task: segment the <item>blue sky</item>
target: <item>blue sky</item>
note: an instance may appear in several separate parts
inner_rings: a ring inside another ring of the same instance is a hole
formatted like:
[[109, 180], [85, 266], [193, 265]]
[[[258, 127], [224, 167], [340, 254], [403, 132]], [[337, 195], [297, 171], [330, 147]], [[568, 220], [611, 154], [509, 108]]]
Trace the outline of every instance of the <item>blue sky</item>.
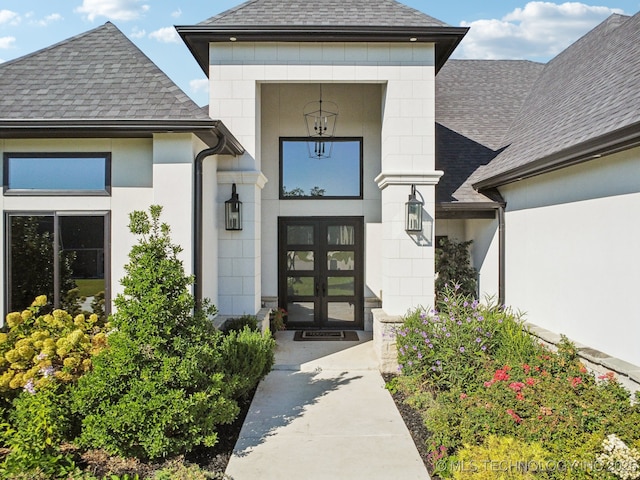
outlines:
[[[35, 0], [1, 0], [0, 5], [0, 60], [7, 61], [27, 54], [111, 21], [139, 47], [192, 98], [200, 105], [207, 104], [206, 77], [173, 29], [173, 25], [193, 25], [242, 2], [237, 0], [69, 0], [57, 1]], [[533, 2], [509, 0], [494, 1], [462, 0], [457, 1], [405, 0], [404, 3], [454, 26], [471, 26], [471, 31], [453, 56], [457, 58], [523, 58], [540, 61], [547, 61], [612, 13], [636, 14], [640, 9], [640, 0], [600, 0], [590, 3]]]

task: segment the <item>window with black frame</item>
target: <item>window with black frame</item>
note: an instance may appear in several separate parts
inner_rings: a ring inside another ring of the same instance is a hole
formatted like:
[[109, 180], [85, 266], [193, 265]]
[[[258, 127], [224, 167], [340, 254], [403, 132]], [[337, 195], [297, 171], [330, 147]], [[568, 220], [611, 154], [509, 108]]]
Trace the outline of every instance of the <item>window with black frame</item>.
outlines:
[[[334, 138], [327, 140], [310, 139], [306, 138], [280, 138], [280, 199], [362, 199], [363, 140], [359, 137], [347, 138]], [[313, 153], [319, 148], [332, 152], [328, 158], [316, 158]]]
[[106, 313], [109, 304], [108, 265], [108, 213], [93, 213], [89, 214], [43, 213], [10, 213], [6, 214], [7, 236], [7, 311], [21, 311], [30, 305], [37, 296], [47, 295], [49, 308], [62, 308], [73, 314], [84, 313]]
[[4, 178], [4, 195], [110, 195], [110, 180], [111, 157], [109, 153], [24, 153], [5, 153], [3, 166]]

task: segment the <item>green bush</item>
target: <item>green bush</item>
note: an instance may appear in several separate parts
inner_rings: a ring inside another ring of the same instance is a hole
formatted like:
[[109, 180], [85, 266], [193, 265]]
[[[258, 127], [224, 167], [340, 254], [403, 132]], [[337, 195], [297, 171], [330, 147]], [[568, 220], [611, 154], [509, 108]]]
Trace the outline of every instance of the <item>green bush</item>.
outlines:
[[[195, 300], [188, 290], [193, 278], [186, 275], [179, 257], [180, 247], [171, 243], [168, 226], [159, 222], [161, 207], [152, 205], [149, 215], [138, 211], [131, 214], [130, 230], [139, 237], [139, 243], [132, 248], [122, 284], [125, 291], [114, 300], [118, 311], [111, 317], [115, 330], [109, 337], [109, 348], [95, 358], [93, 371], [81, 378], [72, 392], [74, 410], [82, 417], [82, 432], [77, 442], [83, 447], [104, 448], [108, 453], [147, 459], [155, 459], [188, 452], [198, 445], [213, 446], [217, 440], [216, 425], [233, 422], [239, 410], [235, 399], [265, 374], [269, 356], [264, 352], [273, 348], [273, 343], [256, 332], [225, 336], [214, 327], [208, 316], [216, 311], [206, 303], [194, 312]], [[233, 358], [234, 354], [247, 356], [240, 359]], [[243, 367], [242, 372], [233, 369]]]
[[247, 327], [253, 331], [258, 331], [258, 320], [256, 316], [252, 315], [244, 315], [237, 318], [229, 318], [224, 324], [221, 330], [226, 334], [232, 331], [240, 331]]
[[533, 480], [540, 477], [541, 472], [546, 468], [550, 455], [539, 442], [527, 443], [511, 437], [504, 437], [488, 436], [482, 445], [467, 445], [458, 452], [457, 459], [458, 463], [453, 465], [453, 478], [457, 480]]
[[264, 335], [246, 326], [240, 331], [231, 330], [224, 338], [221, 343], [222, 361], [222, 369], [228, 382], [237, 396], [246, 396], [272, 368], [274, 361], [274, 354], [275, 342], [268, 333]]
[[[483, 369], [495, 351], [508, 352], [515, 350], [527, 352], [536, 351], [533, 340], [521, 332], [519, 336], [514, 335], [510, 337], [504, 334], [506, 327], [510, 330], [522, 329], [522, 321], [509, 311], [494, 305], [485, 305], [461, 293], [461, 288], [457, 285], [445, 287], [442, 294], [440, 311], [434, 310], [428, 312], [421, 308], [409, 313], [402, 326], [396, 332], [396, 339], [398, 347], [398, 358], [403, 374], [423, 374], [435, 385], [442, 388], [478, 383], [478, 371]], [[523, 337], [526, 337], [527, 346], [521, 345]]]
[[458, 285], [462, 295], [475, 298], [477, 294], [477, 273], [475, 269], [471, 267], [469, 249], [473, 241], [459, 242], [446, 238], [442, 238], [436, 247], [435, 252], [435, 271], [438, 273], [435, 281], [435, 291], [439, 302], [443, 298], [442, 292], [446, 289], [447, 285]]
[[65, 403], [66, 397], [62, 394], [65, 390], [63, 386], [53, 384], [32, 392], [26, 392], [14, 400], [10, 416], [10, 425], [6, 425], [2, 434], [5, 443], [10, 449], [10, 453], [0, 467], [1, 478], [14, 478], [28, 474], [43, 478], [57, 478], [64, 477], [76, 468], [70, 456], [60, 453], [60, 444], [68, 435], [71, 424], [68, 407]]

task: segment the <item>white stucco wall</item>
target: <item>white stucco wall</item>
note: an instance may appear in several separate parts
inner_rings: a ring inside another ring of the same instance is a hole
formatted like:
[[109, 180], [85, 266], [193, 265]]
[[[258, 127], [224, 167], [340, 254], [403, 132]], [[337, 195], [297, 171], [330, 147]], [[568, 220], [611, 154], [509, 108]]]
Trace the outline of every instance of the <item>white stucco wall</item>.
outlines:
[[637, 302], [640, 279], [640, 250], [638, 246], [640, 224], [637, 220], [640, 209], [640, 148], [628, 151], [513, 184], [500, 189], [507, 202], [506, 225], [506, 303], [525, 312], [529, 321], [554, 332], [563, 333], [576, 341], [636, 364], [640, 364], [640, 351], [636, 342], [640, 335], [640, 326]]
[[[134, 210], [146, 210], [152, 204], [157, 203], [163, 206], [162, 220], [171, 226], [173, 241], [185, 248], [182, 257], [187, 273], [191, 272], [192, 211], [192, 166], [195, 150], [203, 146], [202, 142], [190, 134], [160, 134], [154, 138], [134, 139], [48, 139], [0, 140], [0, 155], [9, 152], [111, 152], [112, 187], [110, 196], [0, 196], [0, 206], [4, 212], [109, 212], [111, 225], [110, 249], [111, 261], [110, 269], [112, 301], [122, 290], [119, 282], [125, 273], [123, 268], [128, 259], [128, 254], [136, 239], [128, 230], [129, 213]], [[5, 224], [1, 222], [0, 247], [5, 253]], [[5, 292], [6, 268], [0, 278], [2, 292]], [[4, 310], [5, 294], [0, 296], [0, 309]]]
[[[260, 100], [270, 88], [267, 84], [314, 84], [315, 95], [319, 82], [324, 85], [324, 98], [329, 99], [329, 90], [335, 86], [335, 95], [340, 95], [340, 87], [334, 84], [361, 86], [365, 89], [373, 88], [369, 84], [377, 84], [382, 91], [371, 104], [363, 105], [378, 117], [382, 111], [382, 123], [375, 135], [380, 135], [381, 172], [388, 174], [379, 187], [382, 191], [376, 206], [367, 198], [358, 204], [341, 203], [339, 213], [346, 215], [363, 215], [372, 223], [378, 214], [384, 225], [381, 231], [381, 281], [385, 306], [394, 314], [403, 313], [415, 303], [430, 303], [433, 297], [433, 247], [429, 244], [418, 245], [404, 233], [403, 211], [411, 183], [418, 184], [425, 199], [425, 211], [433, 219], [433, 189], [435, 145], [434, 126], [434, 48], [432, 44], [418, 43], [395, 44], [383, 43], [268, 43], [231, 42], [210, 44], [210, 116], [222, 119], [246, 149], [246, 154], [234, 160], [221, 160], [218, 166], [218, 178], [236, 178], [232, 172], [263, 173], [274, 160], [261, 149], [277, 138], [269, 138], [260, 111], [266, 104]], [[251, 266], [246, 263], [241, 275], [219, 273], [219, 285], [233, 285], [225, 295], [219, 294], [221, 311], [232, 314], [255, 313], [263, 296], [277, 292], [273, 280], [276, 270], [271, 271], [276, 252], [260, 245], [261, 239], [254, 234], [258, 230], [271, 239], [275, 238], [276, 223], [259, 218], [265, 212], [271, 212], [270, 208], [263, 206], [250, 225], [246, 222], [243, 232], [221, 233], [220, 243], [231, 234], [235, 243], [253, 241], [259, 252]], [[328, 204], [322, 202], [305, 202], [304, 206], [278, 207], [281, 215], [324, 215]], [[362, 95], [341, 99], [339, 129], [343, 126], [344, 119], [363, 111]], [[238, 186], [242, 201], [257, 204], [261, 189]], [[294, 97], [289, 99], [291, 111], [302, 129], [302, 104], [294, 108]], [[268, 192], [277, 192], [278, 176], [271, 173], [266, 175]], [[379, 203], [394, 205], [386, 222]], [[254, 291], [245, 281], [251, 276], [262, 279]], [[421, 262], [419, 267], [403, 268], [413, 260]], [[264, 200], [275, 201], [271, 193], [265, 193]], [[244, 281], [239, 292], [239, 277]], [[263, 261], [261, 256], [270, 255]]]

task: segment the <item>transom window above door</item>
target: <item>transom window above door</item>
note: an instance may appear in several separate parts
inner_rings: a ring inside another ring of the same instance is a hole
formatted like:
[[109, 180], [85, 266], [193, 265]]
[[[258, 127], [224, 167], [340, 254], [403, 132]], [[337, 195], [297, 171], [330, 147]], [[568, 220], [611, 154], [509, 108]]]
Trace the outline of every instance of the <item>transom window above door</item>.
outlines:
[[[280, 138], [280, 199], [362, 199], [363, 180], [362, 182], [363, 154], [362, 138], [333, 138], [327, 141], [317, 141], [305, 138]], [[331, 158], [312, 158], [309, 152], [313, 152], [317, 148], [331, 148]]]

